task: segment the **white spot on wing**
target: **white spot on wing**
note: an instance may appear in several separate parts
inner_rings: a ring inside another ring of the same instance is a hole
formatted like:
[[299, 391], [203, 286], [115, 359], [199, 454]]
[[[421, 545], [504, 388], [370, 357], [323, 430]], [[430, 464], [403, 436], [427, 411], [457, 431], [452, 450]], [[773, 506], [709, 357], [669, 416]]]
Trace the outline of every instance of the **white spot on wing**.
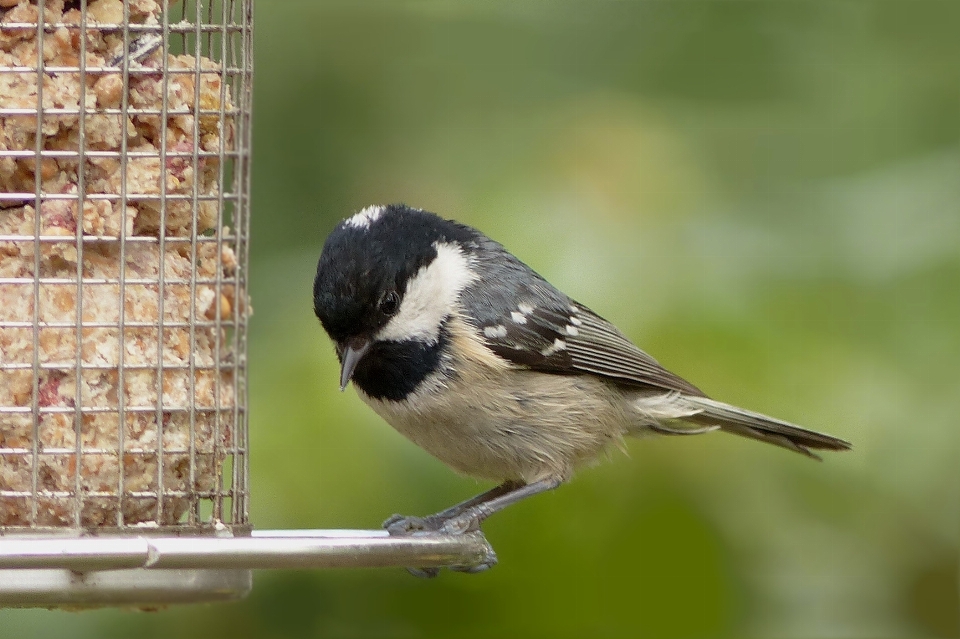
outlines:
[[575, 336], [579, 335], [579, 331], [577, 327], [572, 325], [567, 325], [565, 328], [566, 333], [571, 336]]
[[524, 315], [529, 315], [534, 311], [534, 307], [528, 304], [522, 303], [518, 305], [519, 311]]
[[522, 313], [514, 311], [515, 312], [511, 312], [511, 318], [515, 323], [520, 324], [524, 324], [527, 322], [526, 318]]
[[542, 350], [541, 353], [543, 356], [548, 357], [560, 351], [566, 350], [567, 346], [565, 341], [559, 338], [556, 338], [552, 345]]
[[501, 325], [497, 325], [495, 326], [490, 326], [484, 327], [483, 332], [485, 336], [491, 339], [501, 338], [506, 337], [508, 331], [505, 326]]
[[432, 343], [437, 340], [442, 322], [453, 313], [460, 293], [476, 276], [470, 268], [468, 260], [457, 245], [445, 243], [436, 243], [437, 257], [429, 264], [421, 268], [408, 282], [397, 314], [374, 336], [376, 340], [393, 341], [418, 340]]
[[344, 224], [357, 228], [366, 229], [374, 222], [381, 217], [386, 210], [385, 206], [377, 205], [373, 205], [365, 208], [358, 213], [345, 220]]
[[581, 320], [575, 316], [572, 316], [569, 318], [572, 325], [576, 326], [580, 326], [583, 324], [582, 320]]

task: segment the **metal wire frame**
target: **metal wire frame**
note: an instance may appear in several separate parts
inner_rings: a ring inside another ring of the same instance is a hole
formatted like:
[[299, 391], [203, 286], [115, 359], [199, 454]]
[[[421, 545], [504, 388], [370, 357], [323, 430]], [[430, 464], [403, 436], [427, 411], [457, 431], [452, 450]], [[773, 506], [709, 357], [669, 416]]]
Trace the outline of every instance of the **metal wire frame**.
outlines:
[[[237, 598], [251, 589], [251, 568], [413, 567], [483, 568], [495, 555], [481, 533], [389, 537], [385, 531], [251, 531], [248, 520], [248, 463], [246, 362], [252, 72], [253, 0], [158, 0], [169, 10], [151, 24], [133, 22], [131, 0], [123, 0], [123, 19], [115, 23], [91, 22], [90, 0], [79, 0], [79, 20], [4, 21], [0, 27], [0, 56], [6, 34], [28, 34], [35, 41], [36, 65], [0, 59], [0, 82], [12, 77], [35, 78], [35, 107], [12, 104], [0, 93], [0, 343], [14, 335], [29, 335], [27, 354], [0, 353], [0, 606], [156, 605]], [[126, 131], [113, 146], [91, 143], [96, 116], [140, 125], [154, 121], [154, 147], [132, 146]], [[45, 42], [64, 33], [76, 33], [79, 50], [75, 66], [45, 59]], [[123, 88], [117, 104], [89, 104], [90, 81], [114, 74]], [[110, 233], [83, 228], [87, 204], [95, 210], [121, 211], [119, 226]], [[19, 118], [35, 119], [32, 145], [7, 145], [3, 125]], [[93, 31], [121, 36], [121, 53], [90, 63]], [[76, 107], [44, 99], [60, 77], [78, 76]], [[85, 169], [100, 162], [120, 165], [118, 189], [98, 186]], [[144, 192], [126, 169], [156, 160], [160, 173], [155, 190]], [[112, 375], [115, 398], [109, 403], [94, 401], [83, 377]], [[78, 166], [68, 190], [47, 188], [44, 167]], [[44, 127], [76, 118], [76, 148], [48, 143], [57, 136]], [[131, 86], [159, 78], [159, 104], [145, 105], [131, 100]], [[97, 335], [116, 344], [116, 358], [98, 362], [83, 353]], [[3, 383], [22, 375], [30, 376], [26, 401], [4, 401]], [[113, 418], [117, 428], [110, 441], [86, 441], [88, 423]], [[74, 212], [69, 234], [44, 224], [44, 207]], [[53, 317], [45, 310], [46, 297], [65, 292], [75, 305], [71, 313]], [[128, 297], [152, 291], [157, 307], [150, 317], [128, 308]], [[158, 210], [154, 228], [128, 227], [124, 214], [132, 208], [139, 215]], [[200, 86], [212, 74], [220, 79], [216, 109], [202, 101]], [[164, 385], [172, 378], [184, 380], [186, 401], [165, 400]], [[128, 398], [128, 381], [152, 379], [153, 396]], [[194, 85], [192, 102], [171, 104], [171, 92], [186, 79]], [[187, 190], [170, 186], [167, 175], [189, 167], [195, 177]], [[60, 442], [45, 441], [49, 421], [63, 418], [67, 425]], [[172, 341], [185, 333], [190, 355], [179, 359], [168, 356]], [[52, 522], [43, 517], [46, 506], [69, 503], [68, 515]], [[68, 351], [49, 353], [44, 338], [70, 336]], [[32, 168], [30, 181], [3, 180], [10, 166]], [[211, 188], [201, 189], [197, 174], [209, 163], [217, 165]], [[147, 333], [155, 336], [147, 357], [127, 347]], [[202, 122], [216, 122], [215, 146], [200, 144]], [[28, 314], [13, 316], [2, 307], [8, 300], [30, 301]], [[116, 315], [98, 316], [98, 295], [115, 298]], [[31, 232], [6, 228], [4, 220], [18, 214], [29, 221]], [[74, 269], [50, 269], [51, 256], [73, 255]], [[83, 515], [89, 505], [103, 505], [107, 515], [93, 525]], [[188, 144], [175, 143], [175, 128], [193, 119]], [[86, 268], [89, 258], [109, 256], [106, 273]], [[97, 469], [115, 465], [116, 480], [97, 483]], [[148, 460], [149, 479], [127, 467], [130, 460]], [[175, 54], [192, 54], [193, 64], [178, 68], [168, 63]], [[144, 426], [153, 436], [145, 444], [130, 431], [129, 424]], [[4, 470], [27, 467], [25, 481], [11, 483]], [[199, 293], [211, 294], [213, 313], [203, 314], [198, 305]], [[170, 254], [192, 266], [186, 273], [167, 268]], [[174, 423], [186, 426], [185, 439], [165, 441]], [[167, 467], [187, 461], [186, 472], [171, 483]], [[212, 354], [206, 361], [196, 353], [201, 340], [212, 340]], [[27, 272], [13, 275], [3, 268], [19, 258]], [[202, 228], [199, 211], [213, 208], [215, 218]], [[148, 504], [131, 518], [124, 513], [128, 504]], [[186, 292], [189, 306], [176, 308], [176, 292]], [[185, 206], [192, 212], [185, 225], [175, 214]], [[203, 379], [213, 380], [209, 398], [200, 390]], [[155, 269], [145, 274], [136, 269], [153, 258]], [[198, 263], [211, 258], [216, 266], [202, 270]], [[188, 506], [171, 519], [169, 512], [185, 502]], [[4, 521], [11, 511], [20, 513], [19, 521]], [[215, 482], [206, 481], [211, 461]], [[64, 378], [73, 388], [60, 392]]]
[[[0, 401], [0, 467], [29, 469], [18, 484], [0, 473], [0, 536], [91, 527], [84, 510], [99, 504], [107, 514], [96, 522], [98, 531], [209, 530], [225, 525], [238, 535], [248, 531], [246, 340], [252, 65], [252, 0], [188, 0], [166, 3], [156, 22], [134, 19], [130, 0], [124, 0], [122, 21], [106, 23], [93, 19], [88, 0], [79, 1], [78, 16], [3, 22], [3, 35], [35, 42], [35, 64], [18, 64], [12, 55], [0, 64], [0, 78], [35, 78], [35, 106], [9, 103], [0, 95], [0, 124], [35, 118], [32, 147], [11, 145], [0, 139], [0, 161], [32, 169], [32, 191], [27, 180], [0, 185], [0, 218], [32, 212], [32, 235], [0, 231], [0, 260], [23, 259], [27, 274], [0, 277], [0, 288], [8, 297], [30, 299], [29, 317], [0, 316], [0, 338], [33, 333], [27, 356], [0, 355], [0, 385], [24, 373], [31, 376], [28, 401]], [[155, 119], [153, 148], [133, 147], [127, 130], [114, 146], [90, 143], [96, 118], [114, 118], [137, 127], [138, 136]], [[122, 213], [114, 233], [88, 232], [81, 219], [91, 205]], [[118, 104], [104, 106], [91, 99], [96, 79], [119, 75], [123, 89]], [[95, 163], [118, 162], [119, 189], [105, 189], [92, 183], [87, 168]], [[113, 403], [92, 400], [85, 378], [116, 372]], [[154, 161], [161, 171], [155, 189], [140, 193], [129, 167]], [[45, 227], [44, 210], [58, 206], [75, 212], [70, 235]], [[93, 334], [115, 342], [116, 359], [96, 362], [83, 354]], [[115, 445], [87, 441], [90, 420], [116, 420]], [[74, 166], [78, 167], [65, 192], [49, 189], [42, 168]], [[135, 104], [130, 89], [133, 83], [160, 79], [158, 104]], [[74, 303], [73, 321], [45, 312], [46, 297], [64, 291]], [[77, 43], [76, 63], [64, 64], [46, 49], [65, 33]], [[127, 309], [130, 296], [155, 292], [156, 318], [145, 318]], [[76, 78], [79, 95], [75, 105], [54, 103], [60, 78]], [[129, 341], [152, 332], [155, 344], [153, 362], [129, 353]], [[69, 252], [75, 256], [75, 272], [49, 275], [48, 255]], [[153, 377], [155, 402], [138, 401], [129, 390], [131, 382], [145, 375]], [[157, 226], [146, 231], [129, 227], [124, 216], [132, 208], [139, 215], [157, 209]], [[45, 442], [51, 418], [70, 420], [72, 433], [57, 433], [69, 446]], [[75, 146], [59, 145], [49, 125], [74, 120]], [[85, 273], [89, 258], [107, 254], [115, 261], [113, 273]], [[174, 362], [169, 355], [171, 338], [185, 334], [190, 355]], [[108, 56], [97, 48], [96, 35], [121, 39], [120, 55]], [[164, 389], [171, 379], [183, 381], [188, 402], [171, 402]], [[72, 355], [48, 352], [41, 340], [52, 335], [72, 345]], [[89, 471], [113, 464], [116, 484], [99, 486]], [[117, 298], [116, 315], [97, 318], [97, 296]], [[178, 170], [194, 176], [187, 189], [170, 186], [169, 174]], [[131, 437], [129, 424], [153, 424], [149, 442]], [[193, 83], [193, 99], [172, 104], [171, 91]], [[204, 101], [201, 87], [219, 79], [219, 95], [212, 105]], [[170, 272], [168, 256], [175, 254], [195, 267], [186, 272]], [[143, 276], [130, 267], [152, 256], [155, 275]], [[193, 218], [174, 229], [171, 214], [188, 206]], [[57, 401], [50, 402], [51, 379], [67, 379], [72, 389], [55, 388]], [[213, 313], [203, 316], [197, 295], [213, 296]], [[45, 504], [67, 507], [53, 522], [44, 513]], [[188, 309], [169, 309], [179, 292], [189, 299]], [[180, 442], [167, 441], [173, 422], [183, 430]], [[202, 273], [195, 265], [213, 255], [215, 266]], [[17, 421], [26, 419], [29, 438], [17, 437]], [[203, 189], [199, 177], [208, 165], [216, 169]], [[212, 343], [206, 361], [196, 351], [204, 339]], [[170, 465], [187, 463], [174, 480], [170, 482]], [[205, 228], [198, 211], [216, 211]], [[201, 138], [213, 122], [214, 145]], [[193, 126], [175, 143], [185, 121]], [[232, 267], [224, 263], [225, 251], [232, 252]], [[15, 511], [20, 515], [4, 522], [2, 515]], [[137, 512], [133, 518], [124, 514], [130, 504]], [[46, 477], [59, 469], [66, 476]], [[210, 401], [197, 401], [206, 391]]]

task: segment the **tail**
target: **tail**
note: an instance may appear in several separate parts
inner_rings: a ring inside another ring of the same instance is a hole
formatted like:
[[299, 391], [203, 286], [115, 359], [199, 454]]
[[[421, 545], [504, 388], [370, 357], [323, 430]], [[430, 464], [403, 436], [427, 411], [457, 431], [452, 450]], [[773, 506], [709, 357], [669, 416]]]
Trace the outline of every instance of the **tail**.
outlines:
[[721, 430], [768, 443], [800, 453], [815, 459], [821, 458], [810, 450], [848, 450], [853, 446], [847, 441], [828, 435], [805, 429], [790, 423], [704, 397], [682, 395], [682, 401], [697, 412], [681, 418], [708, 428], [713, 427]]

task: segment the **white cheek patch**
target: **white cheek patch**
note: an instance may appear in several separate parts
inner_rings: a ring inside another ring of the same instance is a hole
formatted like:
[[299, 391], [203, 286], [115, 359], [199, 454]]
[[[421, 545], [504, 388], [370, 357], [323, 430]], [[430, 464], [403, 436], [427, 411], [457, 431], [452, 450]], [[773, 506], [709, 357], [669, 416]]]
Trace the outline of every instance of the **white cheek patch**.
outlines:
[[429, 264], [421, 268], [408, 282], [399, 310], [381, 330], [374, 336], [377, 341], [397, 341], [416, 340], [434, 343], [438, 338], [441, 324], [453, 312], [459, 295], [467, 285], [477, 278], [470, 268], [468, 260], [457, 245], [436, 242], [437, 257]]
[[351, 227], [365, 229], [369, 228], [371, 224], [381, 217], [386, 210], [385, 206], [375, 205], [366, 207], [358, 213], [345, 220], [344, 224]]

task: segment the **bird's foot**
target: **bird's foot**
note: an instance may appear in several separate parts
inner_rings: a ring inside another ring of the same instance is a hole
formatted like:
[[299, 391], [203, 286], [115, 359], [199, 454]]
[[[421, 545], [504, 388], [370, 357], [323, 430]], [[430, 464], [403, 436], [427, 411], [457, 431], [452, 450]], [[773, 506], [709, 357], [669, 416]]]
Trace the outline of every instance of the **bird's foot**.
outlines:
[[[425, 517], [393, 515], [382, 524], [391, 536], [411, 536], [421, 534], [457, 535], [476, 534], [483, 537], [480, 527], [481, 518], [475, 512], [467, 511], [456, 516], [446, 518], [435, 515]], [[484, 556], [478, 562], [461, 566], [450, 566], [450, 570], [471, 574], [487, 571], [499, 562], [496, 553], [484, 537]], [[440, 573], [440, 567], [424, 567], [418, 568], [408, 567], [407, 571], [412, 575], [423, 578], [434, 578]]]
[[440, 532], [457, 535], [480, 531], [481, 522], [484, 518], [481, 513], [474, 509], [470, 509], [458, 515], [445, 519], [440, 526]]
[[486, 543], [483, 559], [476, 563], [470, 565], [460, 566], [450, 566], [451, 570], [468, 574], [475, 574], [483, 572], [495, 566], [498, 562], [498, 558], [496, 553], [490, 545]]
[[382, 523], [382, 527], [392, 536], [410, 536], [417, 533], [430, 532], [440, 532], [445, 520], [441, 519], [434, 515], [425, 517], [411, 516], [404, 516], [395, 514]]
[[431, 515], [426, 517], [393, 515], [382, 523], [382, 527], [388, 531], [391, 536], [408, 536], [423, 532], [456, 535], [460, 535], [480, 531], [480, 526], [486, 514], [480, 508], [473, 508], [451, 516], [443, 516], [439, 514]]
[[436, 577], [440, 574], [441, 567], [424, 567], [422, 568], [406, 567], [407, 572], [413, 576], [425, 579], [431, 579]]

